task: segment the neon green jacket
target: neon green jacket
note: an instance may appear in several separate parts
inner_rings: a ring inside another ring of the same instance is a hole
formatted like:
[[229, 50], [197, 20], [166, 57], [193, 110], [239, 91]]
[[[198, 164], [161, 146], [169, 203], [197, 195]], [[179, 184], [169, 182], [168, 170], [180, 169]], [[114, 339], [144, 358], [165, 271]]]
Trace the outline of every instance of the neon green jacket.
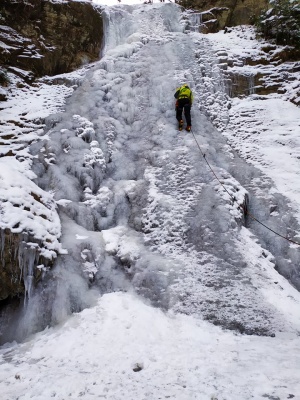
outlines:
[[187, 98], [190, 100], [190, 104], [192, 105], [193, 99], [193, 95], [191, 89], [187, 86], [189, 85], [185, 84], [184, 85], [176, 89], [176, 91], [174, 95], [175, 98], [179, 100], [180, 99]]

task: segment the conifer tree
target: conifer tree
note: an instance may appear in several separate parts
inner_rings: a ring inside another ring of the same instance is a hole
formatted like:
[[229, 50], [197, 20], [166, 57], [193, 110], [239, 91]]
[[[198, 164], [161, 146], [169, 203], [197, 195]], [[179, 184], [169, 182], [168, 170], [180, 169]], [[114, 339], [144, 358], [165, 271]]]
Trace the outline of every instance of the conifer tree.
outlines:
[[262, 14], [258, 22], [258, 27], [265, 37], [269, 39], [275, 39], [277, 44], [286, 45], [292, 45], [300, 49], [300, 0], [269, 0], [269, 8], [266, 12]]

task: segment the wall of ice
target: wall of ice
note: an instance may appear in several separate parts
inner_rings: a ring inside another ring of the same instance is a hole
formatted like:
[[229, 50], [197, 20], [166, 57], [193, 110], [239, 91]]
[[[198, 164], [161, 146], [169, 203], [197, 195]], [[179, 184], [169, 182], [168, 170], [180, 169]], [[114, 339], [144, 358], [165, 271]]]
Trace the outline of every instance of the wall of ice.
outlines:
[[[254, 205], [251, 194], [254, 189], [246, 183], [260, 176], [258, 171], [250, 167], [231, 150], [220, 132], [227, 124], [229, 100], [225, 92], [225, 85], [210, 45], [203, 37], [191, 40], [190, 36], [183, 33], [180, 8], [173, 4], [159, 4], [150, 6], [137, 6], [113, 7], [106, 10], [106, 39], [103, 58], [91, 68], [82, 84], [68, 100], [65, 111], [48, 117], [45, 121], [45, 137], [31, 145], [34, 184], [43, 193], [51, 193], [51, 204], [57, 208], [61, 230], [56, 236], [63, 252], [33, 292], [31, 284], [31, 267], [36, 255], [30, 251], [23, 260], [23, 270], [28, 271], [27, 292], [31, 294], [22, 311], [14, 314], [15, 321], [7, 331], [5, 339], [13, 337], [19, 339], [35, 331], [64, 320], [69, 313], [78, 311], [93, 304], [99, 295], [112, 291], [133, 291], [155, 306], [198, 315], [224, 327], [251, 334], [272, 334], [275, 324], [283, 324], [280, 316], [257, 289], [253, 274], [267, 258], [269, 268], [274, 268], [276, 262], [270, 251], [261, 249], [254, 266], [241, 249], [241, 228], [245, 222], [241, 206], [250, 198], [250, 209]], [[192, 112], [193, 130], [213, 169], [227, 190], [226, 193], [203, 161], [192, 134], [178, 134], [174, 112], [174, 92], [176, 87], [187, 81], [196, 95]], [[268, 249], [268, 236], [254, 226], [254, 230]], [[279, 256], [279, 250], [274, 248], [275, 256]], [[257, 245], [257, 238], [253, 237], [253, 244]], [[281, 246], [285, 253], [287, 258], [287, 248]]]

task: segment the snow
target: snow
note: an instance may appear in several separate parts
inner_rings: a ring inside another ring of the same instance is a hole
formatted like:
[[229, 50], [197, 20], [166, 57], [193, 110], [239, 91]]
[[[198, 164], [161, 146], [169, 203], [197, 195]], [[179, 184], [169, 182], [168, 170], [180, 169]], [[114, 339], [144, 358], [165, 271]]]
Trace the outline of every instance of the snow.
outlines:
[[[286, 93], [230, 99], [225, 92], [222, 68], [224, 58], [235, 60], [246, 73], [254, 71], [243, 63], [244, 58], [259, 55], [261, 43], [255, 40], [251, 29], [244, 27], [205, 36], [195, 32], [185, 33], [180, 8], [171, 4], [105, 7], [109, 22], [103, 59], [88, 68], [66, 75], [40, 80], [37, 86], [11, 92], [1, 111], [1, 189], [1, 228], [13, 228], [17, 222], [44, 242], [44, 248], [61, 254], [51, 271], [39, 264], [47, 277], [35, 290], [28, 284], [29, 299], [19, 314], [12, 319], [10, 328], [0, 334], [9, 341], [0, 348], [0, 387], [2, 400], [49, 399], [157, 399], [162, 398], [235, 400], [300, 398], [299, 369], [300, 295], [298, 289], [299, 249], [248, 221], [244, 227], [241, 207], [249, 195], [251, 211], [283, 234], [295, 236], [299, 231], [297, 220], [299, 204], [298, 154], [299, 108], [287, 101], [293, 82]], [[174, 89], [184, 82], [189, 82], [195, 96], [192, 112], [193, 134], [178, 133], [174, 116]], [[195, 138], [221, 183], [225, 191], [206, 164], [195, 142]]]
[[[232, 117], [228, 130], [228, 132], [233, 124], [235, 129], [238, 134], [234, 139], [231, 133], [227, 134], [230, 139], [240, 150], [242, 154], [249, 153], [251, 161], [255, 165], [263, 170], [266, 175], [270, 176], [275, 183], [278, 190], [293, 201], [299, 210], [300, 191], [299, 176], [299, 169], [300, 165], [299, 158], [300, 109], [290, 103], [278, 98], [270, 99], [266, 102], [259, 99], [248, 98], [242, 101], [234, 101], [230, 113]], [[253, 118], [256, 122], [255, 127], [253, 125]], [[295, 183], [291, 187], [290, 183], [291, 181]]]
[[47, 258], [57, 257], [55, 251], [59, 251], [62, 248], [58, 241], [61, 234], [61, 227], [59, 218], [56, 212], [56, 206], [51, 195], [39, 188], [31, 179], [35, 177], [32, 171], [28, 170], [28, 165], [7, 157], [7, 159], [0, 159], [0, 176], [1, 186], [0, 190], [1, 210], [1, 228], [4, 229], [8, 228], [12, 233], [21, 233], [23, 232], [34, 233], [35, 238], [42, 242], [41, 254]]
[[[103, 296], [95, 307], [74, 315], [63, 325], [48, 329], [20, 346], [14, 345], [1, 349], [2, 367], [0, 371], [2, 395], [4, 400], [25, 399], [75, 398], [92, 399], [106, 398], [113, 399], [149, 399], [170, 398], [186, 400], [197, 399], [232, 399], [230, 400], [269, 398], [297, 398], [300, 388], [297, 372], [299, 368], [299, 341], [296, 335], [268, 338], [234, 335], [208, 323], [188, 316], [165, 313], [148, 305], [132, 294], [112, 293]], [[138, 373], [133, 370], [137, 365], [142, 369]]]
[[[230, 143], [239, 153], [273, 180], [278, 191], [286, 196], [291, 200], [296, 211], [295, 215], [299, 219], [300, 184], [299, 176], [300, 160], [299, 156], [300, 108], [285, 99], [293, 97], [294, 88], [299, 88], [299, 81], [300, 73], [298, 72], [293, 80], [286, 83], [286, 95], [273, 94], [266, 97], [254, 95], [243, 98], [235, 98], [232, 102], [232, 106], [229, 113], [229, 122], [224, 133]], [[229, 58], [233, 59], [237, 57], [245, 58], [252, 54], [261, 54], [261, 48], [266, 43], [261, 43], [254, 40], [255, 34], [251, 29], [245, 27], [241, 29], [237, 28], [227, 34], [220, 32], [214, 35], [208, 35], [214, 46], [220, 52], [220, 48], [227, 53]], [[250, 74], [254, 72], [265, 72], [265, 67], [261, 65], [253, 67], [242, 67], [243, 72], [248, 70]], [[277, 68], [273, 67], [274, 74]]]

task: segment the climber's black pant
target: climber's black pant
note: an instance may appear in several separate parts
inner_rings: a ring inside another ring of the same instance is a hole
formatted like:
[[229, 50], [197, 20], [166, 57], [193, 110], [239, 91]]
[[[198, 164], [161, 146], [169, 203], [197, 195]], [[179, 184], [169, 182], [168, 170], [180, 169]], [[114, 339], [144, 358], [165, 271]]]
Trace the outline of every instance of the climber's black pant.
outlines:
[[191, 126], [191, 116], [190, 112], [191, 110], [191, 106], [190, 102], [188, 98], [178, 99], [178, 105], [176, 108], [176, 118], [178, 121], [182, 120], [182, 113], [184, 109], [184, 113], [187, 125]]

